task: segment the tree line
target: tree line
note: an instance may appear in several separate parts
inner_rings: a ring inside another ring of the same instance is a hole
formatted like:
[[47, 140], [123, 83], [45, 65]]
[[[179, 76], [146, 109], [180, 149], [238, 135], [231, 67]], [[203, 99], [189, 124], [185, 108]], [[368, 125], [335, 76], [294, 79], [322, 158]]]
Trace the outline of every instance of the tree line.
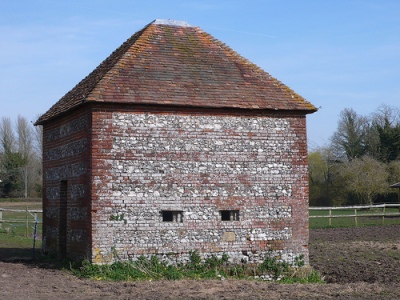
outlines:
[[389, 188], [392, 184], [400, 182], [400, 108], [382, 105], [377, 111], [369, 116], [358, 115], [353, 109], [344, 109], [340, 114], [337, 129], [332, 136], [328, 145], [309, 152], [309, 178], [310, 206], [332, 206], [366, 204], [398, 201], [397, 196], [397, 189]]
[[40, 197], [42, 186], [42, 126], [35, 126], [24, 117], [19, 116], [14, 124], [9, 117], [3, 117], [0, 121], [0, 197]]

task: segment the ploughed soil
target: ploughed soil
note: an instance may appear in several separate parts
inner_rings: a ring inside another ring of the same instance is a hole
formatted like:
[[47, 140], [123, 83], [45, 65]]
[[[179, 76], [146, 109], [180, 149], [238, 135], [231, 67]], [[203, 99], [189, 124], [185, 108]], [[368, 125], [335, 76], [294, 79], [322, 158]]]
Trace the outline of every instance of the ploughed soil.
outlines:
[[359, 228], [329, 229], [310, 230], [310, 264], [315, 269], [325, 278], [326, 284], [283, 284], [252, 280], [192, 280], [170, 281], [113, 282], [78, 279], [67, 271], [58, 269], [47, 263], [37, 262], [24, 258], [27, 253], [22, 250], [0, 248], [0, 299], [146, 299], [299, 299], [400, 299], [400, 225]]

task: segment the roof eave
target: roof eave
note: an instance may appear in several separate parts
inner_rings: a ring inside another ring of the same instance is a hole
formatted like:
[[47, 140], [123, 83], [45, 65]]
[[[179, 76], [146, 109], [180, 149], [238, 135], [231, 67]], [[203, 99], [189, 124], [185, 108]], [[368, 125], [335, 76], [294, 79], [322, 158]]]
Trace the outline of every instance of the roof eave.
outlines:
[[253, 107], [243, 108], [245, 107], [221, 106], [204, 106], [188, 105], [164, 104], [142, 103], [118, 103], [110, 102], [88, 101], [83, 101], [82, 103], [67, 110], [59, 113], [53, 116], [46, 118], [41, 117], [33, 124], [36, 126], [45, 124], [55, 119], [66, 115], [74, 110], [81, 109], [83, 105], [92, 104], [108, 105], [108, 104], [112, 105], [119, 104], [124, 106], [139, 107], [147, 106], [148, 107], [156, 107], [161, 109], [163, 108], [167, 109], [172, 107], [173, 108], [188, 109], [211, 110], [229, 110], [233, 111], [254, 112], [287, 113], [301, 115], [311, 114], [318, 111], [318, 108], [300, 109], [281, 109]]

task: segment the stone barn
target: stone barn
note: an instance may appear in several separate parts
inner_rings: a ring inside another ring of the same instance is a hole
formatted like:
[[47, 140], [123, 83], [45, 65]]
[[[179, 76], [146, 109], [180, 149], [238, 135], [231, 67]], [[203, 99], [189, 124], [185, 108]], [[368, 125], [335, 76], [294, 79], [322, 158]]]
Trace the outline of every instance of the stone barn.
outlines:
[[269, 251], [273, 251], [283, 259], [289, 261], [301, 254], [308, 263], [308, 183], [306, 115], [315, 112], [316, 108], [288, 87], [201, 29], [180, 21], [155, 20], [130, 38], [37, 120], [36, 125], [43, 125], [43, 245], [45, 251], [74, 260], [86, 258], [95, 263], [107, 263], [117, 260], [134, 259], [142, 255], [155, 255], [174, 262], [186, 262], [190, 251], [196, 250], [204, 258], [213, 255], [227, 254], [232, 262], [259, 263]]

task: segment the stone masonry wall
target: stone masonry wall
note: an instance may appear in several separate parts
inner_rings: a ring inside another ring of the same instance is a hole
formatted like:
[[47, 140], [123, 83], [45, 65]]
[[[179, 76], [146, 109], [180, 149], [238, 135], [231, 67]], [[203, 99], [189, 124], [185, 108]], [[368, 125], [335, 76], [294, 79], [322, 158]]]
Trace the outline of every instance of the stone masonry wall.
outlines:
[[[189, 251], [197, 249], [202, 256], [229, 254], [231, 261], [260, 262], [269, 250], [273, 250], [285, 260], [290, 261], [302, 253], [308, 263], [308, 211], [307, 160], [305, 116], [287, 115], [258, 115], [182, 113], [130, 112], [109, 112], [105, 110], [93, 113], [93, 204], [92, 209], [93, 231], [92, 260], [96, 263], [104, 263], [119, 259], [135, 259], [141, 255], [158, 255], [174, 262], [187, 260]], [[224, 213], [228, 215], [228, 220], [222, 220]]]

